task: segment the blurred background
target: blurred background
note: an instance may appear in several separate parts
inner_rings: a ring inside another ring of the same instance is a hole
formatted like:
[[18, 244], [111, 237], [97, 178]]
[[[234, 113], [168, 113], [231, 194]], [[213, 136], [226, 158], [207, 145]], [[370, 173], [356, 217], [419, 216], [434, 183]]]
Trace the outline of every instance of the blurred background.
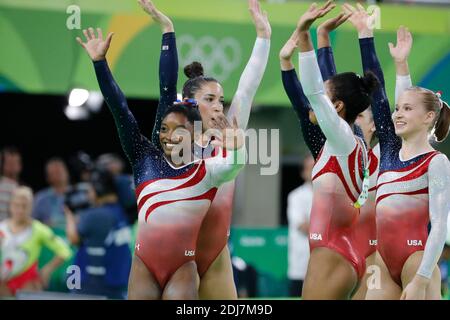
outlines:
[[[159, 92], [158, 83], [158, 66], [161, 36], [160, 30], [133, 0], [0, 0], [0, 122], [1, 176], [32, 187], [36, 195], [32, 215], [46, 224], [67, 242], [65, 214], [60, 212], [60, 220], [41, 214], [68, 194], [69, 190], [81, 199], [86, 193], [82, 185], [99, 166], [107, 167], [111, 172], [121, 193], [119, 197], [132, 231], [136, 216], [132, 200], [133, 194], [130, 169], [120, 145], [112, 118], [100, 94], [91, 62], [75, 40], [82, 30], [67, 28], [66, 23], [72, 12], [67, 8], [74, 4], [81, 9], [81, 28], [98, 27], [116, 32], [107, 58], [116, 79], [127, 97], [129, 105], [145, 135], [151, 135]], [[281, 83], [278, 52], [295, 27], [298, 17], [310, 5], [309, 1], [287, 0], [267, 0], [260, 3], [268, 12], [273, 31], [269, 64], [255, 99], [248, 128], [280, 130], [280, 166], [277, 175], [260, 176], [261, 165], [247, 165], [237, 179], [230, 243], [240, 297], [289, 297], [290, 280], [300, 280], [294, 275], [288, 276], [288, 194], [304, 183], [301, 172], [308, 152], [301, 135], [300, 128]], [[202, 62], [208, 75], [216, 77], [223, 84], [226, 103], [230, 102], [253, 47], [255, 32], [249, 17], [246, 0], [154, 0], [155, 5], [174, 21], [180, 62], [179, 89], [186, 79], [181, 68], [196, 59]], [[441, 90], [445, 101], [450, 101], [450, 0], [388, 0], [382, 1], [359, 1], [364, 5], [377, 5], [380, 9], [380, 29], [375, 31], [377, 51], [384, 71], [389, 98], [393, 101], [395, 82], [395, 67], [390, 56], [387, 43], [395, 42], [397, 27], [406, 25], [413, 33], [414, 43], [409, 62], [413, 83], [436, 91]], [[351, 71], [361, 73], [361, 64], [356, 31], [347, 23], [331, 35], [338, 72]], [[68, 259], [52, 273], [47, 292], [67, 292], [66, 268], [74, 262]], [[52, 249], [44, 248], [39, 257], [39, 266], [45, 266], [53, 257]], [[0, 180], [0, 206], [2, 192], [6, 195], [13, 182]], [[450, 156], [450, 140], [435, 147]], [[446, 255], [442, 262], [443, 284], [447, 283]], [[73, 211], [88, 205], [74, 200]], [[122, 168], [116, 170], [109, 167], [111, 162]], [[129, 248], [135, 248], [132, 239]]]

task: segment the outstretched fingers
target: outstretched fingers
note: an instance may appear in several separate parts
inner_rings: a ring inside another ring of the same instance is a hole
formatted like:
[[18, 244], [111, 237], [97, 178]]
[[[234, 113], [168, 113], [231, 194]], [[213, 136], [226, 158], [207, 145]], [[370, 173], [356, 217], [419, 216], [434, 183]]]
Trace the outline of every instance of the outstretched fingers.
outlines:
[[95, 33], [93, 28], [91, 27], [88, 28], [88, 29], [90, 37], [91, 37], [91, 41], [93, 39], [96, 39]]
[[110, 32], [110, 34], [109, 32], [105, 41], [107, 46], [109, 47], [110, 44], [113, 36], [114, 34], [114, 32]]
[[101, 28], [97, 28], [98, 39], [103, 40], [103, 34]]
[[82, 31], [85, 37], [87, 43], [90, 39], [91, 41], [91, 38], [87, 30], [86, 29], [82, 29], [84, 30]]
[[83, 43], [82, 39], [80, 37], [76, 37], [76, 41], [84, 48], [85, 48], [85, 43]]

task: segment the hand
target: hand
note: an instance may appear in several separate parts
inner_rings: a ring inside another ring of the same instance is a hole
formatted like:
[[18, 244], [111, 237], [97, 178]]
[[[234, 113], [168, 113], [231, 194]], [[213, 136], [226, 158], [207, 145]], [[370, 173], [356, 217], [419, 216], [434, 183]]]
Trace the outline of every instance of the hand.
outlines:
[[297, 30], [300, 32], [304, 32], [308, 31], [314, 21], [319, 18], [322, 17], [335, 8], [336, 5], [334, 4], [333, 0], [329, 0], [321, 7], [317, 7], [317, 3], [313, 3], [309, 8], [300, 18], [297, 24]]
[[74, 215], [72, 211], [65, 205], [64, 204], [63, 210], [66, 217], [67, 218], [74, 218]]
[[397, 31], [397, 42], [395, 47], [391, 42], [388, 43], [390, 51], [390, 53], [396, 63], [406, 62], [410, 53], [412, 46], [413, 41], [412, 36], [408, 29], [401, 25]]
[[353, 12], [342, 12], [337, 16], [333, 18], [327, 20], [319, 25], [317, 29], [317, 33], [319, 34], [323, 33], [324, 34], [328, 34], [332, 31], [336, 29], [346, 21], [352, 16]]
[[114, 33], [109, 33], [106, 39], [107, 40], [103, 40], [102, 30], [99, 28], [97, 28], [98, 37], [95, 36], [94, 29], [90, 26], [89, 32], [84, 28], [83, 33], [87, 41], [88, 42], [84, 43], [80, 37], [75, 38], [86, 51], [92, 60], [93, 61], [97, 61], [104, 60], [107, 52], [109, 48]]
[[354, 8], [351, 4], [345, 3], [342, 7], [345, 13], [350, 15], [349, 20], [353, 25], [356, 29], [360, 38], [367, 37], [373, 37], [373, 28], [374, 22], [376, 18], [376, 10], [373, 15], [369, 15], [361, 4], [357, 3], [357, 8]]
[[279, 56], [280, 60], [283, 61], [290, 61], [292, 56], [294, 52], [297, 47], [298, 35], [297, 30], [295, 30], [291, 36], [284, 45], [280, 51]]
[[221, 131], [221, 134], [215, 135], [215, 139], [210, 142], [213, 146], [217, 146], [222, 147], [226, 149], [235, 150], [239, 149], [243, 146], [245, 137], [243, 130], [239, 128], [238, 122], [236, 117], [233, 117], [233, 126], [231, 126], [227, 118], [223, 114], [218, 116], [210, 120], [210, 127], [215, 129]]
[[271, 28], [266, 11], [262, 12], [258, 0], [248, 0], [249, 8], [250, 13], [257, 32], [257, 37], [263, 38], [270, 39], [271, 35]]
[[174, 29], [172, 21], [165, 15], [162, 12], [157, 9], [151, 0], [138, 0], [139, 5], [141, 6], [144, 11], [150, 15], [152, 19], [160, 25], [163, 33], [174, 32]]
[[429, 282], [429, 279], [427, 279], [421, 276], [417, 275], [413, 278], [413, 279], [406, 287], [403, 291], [400, 300], [425, 300], [426, 296], [426, 290], [428, 286]]

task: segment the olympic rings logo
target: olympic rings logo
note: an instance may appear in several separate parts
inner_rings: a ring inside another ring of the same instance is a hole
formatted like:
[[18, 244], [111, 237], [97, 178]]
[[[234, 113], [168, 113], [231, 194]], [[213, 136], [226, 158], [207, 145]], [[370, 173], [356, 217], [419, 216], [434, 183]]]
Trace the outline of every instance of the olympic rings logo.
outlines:
[[197, 39], [188, 34], [184, 34], [176, 41], [179, 48], [180, 56], [180, 62], [182, 67], [195, 61], [201, 62], [205, 71], [205, 75], [213, 77], [220, 81], [226, 81], [234, 70], [240, 66], [242, 57], [240, 43], [234, 38], [230, 37], [226, 37], [219, 40], [211, 36], [203, 36]]

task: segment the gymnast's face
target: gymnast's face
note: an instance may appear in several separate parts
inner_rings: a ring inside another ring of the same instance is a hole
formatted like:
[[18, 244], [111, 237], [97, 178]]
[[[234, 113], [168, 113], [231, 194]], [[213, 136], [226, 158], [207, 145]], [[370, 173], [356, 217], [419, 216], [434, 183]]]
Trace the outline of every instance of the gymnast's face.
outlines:
[[15, 221], [20, 223], [26, 221], [31, 217], [32, 205], [32, 199], [28, 196], [24, 194], [16, 192], [14, 193], [10, 202], [10, 210], [11, 218]]
[[372, 139], [373, 135], [376, 130], [375, 125], [373, 118], [372, 112], [370, 106], [369, 108], [359, 114], [356, 119], [355, 122], [361, 129], [364, 135], [364, 138], [369, 141]]
[[223, 88], [219, 83], [212, 81], [207, 82], [196, 92], [194, 97], [198, 104], [199, 111], [201, 115], [204, 130], [209, 129], [211, 120], [219, 115], [223, 115], [223, 108], [224, 101]]
[[425, 106], [422, 105], [421, 101], [421, 97], [419, 93], [412, 91], [405, 91], [399, 97], [392, 117], [394, 124], [396, 134], [402, 138], [406, 138], [420, 134], [428, 134], [429, 129], [433, 123], [435, 116], [435, 112], [426, 110]]
[[159, 136], [161, 145], [164, 153], [166, 157], [170, 158], [172, 154], [172, 150], [176, 147], [183, 147], [180, 149], [190, 148], [193, 141], [194, 135], [194, 126], [187, 118], [184, 114], [176, 112], [172, 112], [165, 117], [162, 122]]

